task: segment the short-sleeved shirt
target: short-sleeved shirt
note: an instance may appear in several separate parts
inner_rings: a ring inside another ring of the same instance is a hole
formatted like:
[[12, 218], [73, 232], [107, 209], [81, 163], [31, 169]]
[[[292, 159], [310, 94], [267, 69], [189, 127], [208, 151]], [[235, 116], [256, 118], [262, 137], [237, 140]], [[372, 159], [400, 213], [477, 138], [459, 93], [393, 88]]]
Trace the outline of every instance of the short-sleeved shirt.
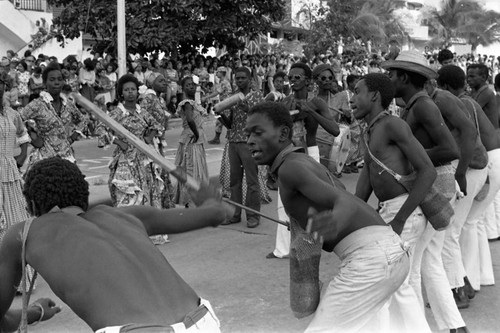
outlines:
[[231, 115], [232, 120], [231, 124], [231, 128], [228, 135], [228, 141], [234, 143], [247, 142], [247, 137], [244, 131], [246, 125], [247, 115], [247, 110], [243, 110], [243, 106], [247, 105], [249, 109], [259, 103], [263, 101], [263, 95], [261, 91], [252, 91], [245, 96], [245, 100], [239, 103], [235, 106], [231, 108]]

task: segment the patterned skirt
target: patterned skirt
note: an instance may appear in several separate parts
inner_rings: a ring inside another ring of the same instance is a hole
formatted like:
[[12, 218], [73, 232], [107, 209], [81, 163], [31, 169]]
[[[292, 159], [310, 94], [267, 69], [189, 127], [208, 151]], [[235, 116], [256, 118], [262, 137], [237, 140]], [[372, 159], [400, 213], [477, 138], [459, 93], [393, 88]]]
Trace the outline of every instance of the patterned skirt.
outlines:
[[[229, 143], [230, 142], [226, 141], [221, 162], [221, 167], [220, 172], [219, 179], [222, 189], [222, 193], [223, 197], [230, 198], [230, 171], [229, 158], [228, 151]], [[261, 203], [270, 203], [272, 199], [269, 194], [269, 191], [267, 187], [267, 181], [268, 167], [260, 165], [258, 167], [258, 174], [260, 191]], [[246, 204], [246, 187], [247, 189], [246, 181], [245, 172], [243, 175], [242, 191], [243, 193], [243, 203]]]
[[[118, 207], [138, 205], [145, 205], [158, 208], [162, 208], [164, 199], [165, 189], [160, 168], [153, 163], [144, 163], [144, 160], [136, 160], [132, 163], [125, 159], [120, 159], [110, 164], [110, 175], [108, 185], [113, 206]], [[150, 237], [154, 244], [159, 245], [166, 243], [168, 240], [168, 235], [156, 235]]]
[[26, 201], [22, 191], [22, 180], [16, 180], [18, 181], [4, 182], [0, 183], [0, 233], [0, 241], [2, 240], [8, 228], [17, 223], [25, 221], [29, 218]]
[[[205, 149], [203, 144], [179, 143], [175, 161], [175, 165], [180, 167], [197, 181], [202, 182], [208, 182], [208, 166], [207, 166]], [[190, 198], [185, 185], [178, 182], [174, 191], [174, 202], [183, 205], [190, 203]]]

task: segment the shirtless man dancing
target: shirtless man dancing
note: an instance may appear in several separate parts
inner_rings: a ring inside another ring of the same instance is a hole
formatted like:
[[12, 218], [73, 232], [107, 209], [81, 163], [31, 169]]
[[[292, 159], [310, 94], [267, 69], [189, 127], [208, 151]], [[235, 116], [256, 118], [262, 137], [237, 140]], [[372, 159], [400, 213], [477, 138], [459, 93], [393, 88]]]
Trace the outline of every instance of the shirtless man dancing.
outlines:
[[[387, 110], [394, 96], [394, 89], [388, 76], [377, 72], [365, 76], [356, 84], [351, 102], [355, 118], [364, 119], [368, 125], [366, 139], [368, 152], [365, 156], [365, 165], [362, 171], [356, 187], [356, 196], [367, 202], [373, 191], [380, 202], [380, 214], [384, 221], [392, 226], [393, 230], [400, 235], [412, 254], [425, 229], [427, 221], [419, 205], [431, 187], [436, 177], [436, 171], [422, 146], [414, 136], [405, 121], [395, 116], [391, 116]], [[411, 327], [417, 332], [430, 332], [426, 319], [423, 306], [419, 307], [407, 307], [407, 303], [418, 304], [416, 292], [407, 281], [397, 290], [392, 300], [392, 308], [397, 305], [398, 311], [391, 311], [391, 316], [399, 316], [398, 321], [407, 327]], [[414, 186], [410, 192], [396, 180], [397, 175], [410, 175], [415, 170], [416, 174]], [[420, 268], [420, 263], [415, 261], [411, 254], [411, 270]]]
[[[283, 203], [291, 221], [292, 236], [290, 266], [291, 288], [291, 306], [298, 317], [317, 311], [306, 332], [381, 332], [385, 331], [378, 315], [379, 311], [403, 282], [409, 271], [409, 259], [399, 237], [380, 217], [377, 212], [363, 201], [334, 185], [332, 178], [325, 167], [306, 154], [295, 152], [292, 142], [292, 130], [293, 124], [287, 108], [278, 103], [267, 102], [255, 106], [250, 110], [246, 128], [249, 148], [255, 161], [260, 165], [270, 165], [272, 171], [277, 177]], [[320, 253], [317, 249], [322, 246], [322, 239], [324, 248], [335, 252], [342, 261], [339, 274], [332, 279], [316, 310], [317, 302], [312, 301], [301, 314], [296, 309], [301, 308], [299, 295], [307, 294], [309, 300], [319, 300], [320, 286], [317, 277], [304, 280], [304, 275], [311, 273], [308, 268], [319, 269]], [[319, 212], [311, 217], [313, 211]], [[306, 227], [311, 233], [305, 233]]]
[[[208, 301], [201, 299], [191, 287], [182, 279], [148, 237], [152, 235], [177, 233], [220, 224], [229, 213], [212, 187], [202, 186], [201, 191], [190, 193], [199, 207], [194, 209], [174, 209], [162, 210], [144, 206], [134, 206], [117, 208], [101, 205], [88, 210], [88, 185], [79, 169], [72, 163], [59, 158], [49, 158], [35, 164], [27, 174], [24, 192], [35, 219], [15, 225], [9, 229], [0, 248], [0, 327], [5, 331], [14, 331], [19, 323], [19, 310], [9, 310], [22, 274], [22, 250], [24, 240], [26, 245], [26, 262], [42, 275], [56, 295], [96, 332], [127, 332], [134, 327], [134, 332], [184, 332], [188, 328], [193, 332], [220, 332], [219, 323]], [[56, 311], [53, 303], [43, 303], [39, 320], [46, 320]]]

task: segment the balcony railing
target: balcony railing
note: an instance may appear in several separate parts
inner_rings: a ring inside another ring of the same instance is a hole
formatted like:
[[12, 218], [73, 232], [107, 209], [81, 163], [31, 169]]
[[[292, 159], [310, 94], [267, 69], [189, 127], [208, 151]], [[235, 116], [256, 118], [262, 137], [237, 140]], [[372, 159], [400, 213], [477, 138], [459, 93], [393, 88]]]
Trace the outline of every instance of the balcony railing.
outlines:
[[14, 5], [16, 9], [20, 10], [41, 11], [46, 11], [47, 6], [46, 1], [47, 0], [10, 0], [10, 2]]

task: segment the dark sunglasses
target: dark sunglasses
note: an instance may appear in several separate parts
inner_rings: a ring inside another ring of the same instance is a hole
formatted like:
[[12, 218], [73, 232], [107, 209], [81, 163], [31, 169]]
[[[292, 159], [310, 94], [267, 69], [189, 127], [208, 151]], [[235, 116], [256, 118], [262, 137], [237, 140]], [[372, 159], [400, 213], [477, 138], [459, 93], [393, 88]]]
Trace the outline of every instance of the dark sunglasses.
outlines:
[[333, 76], [323, 76], [318, 78], [322, 81], [323, 81], [323, 82], [328, 80], [331, 81], [333, 80]]
[[290, 79], [296, 80], [297, 81], [302, 79], [304, 77], [301, 75], [292, 75], [294, 76], [290, 76]]

